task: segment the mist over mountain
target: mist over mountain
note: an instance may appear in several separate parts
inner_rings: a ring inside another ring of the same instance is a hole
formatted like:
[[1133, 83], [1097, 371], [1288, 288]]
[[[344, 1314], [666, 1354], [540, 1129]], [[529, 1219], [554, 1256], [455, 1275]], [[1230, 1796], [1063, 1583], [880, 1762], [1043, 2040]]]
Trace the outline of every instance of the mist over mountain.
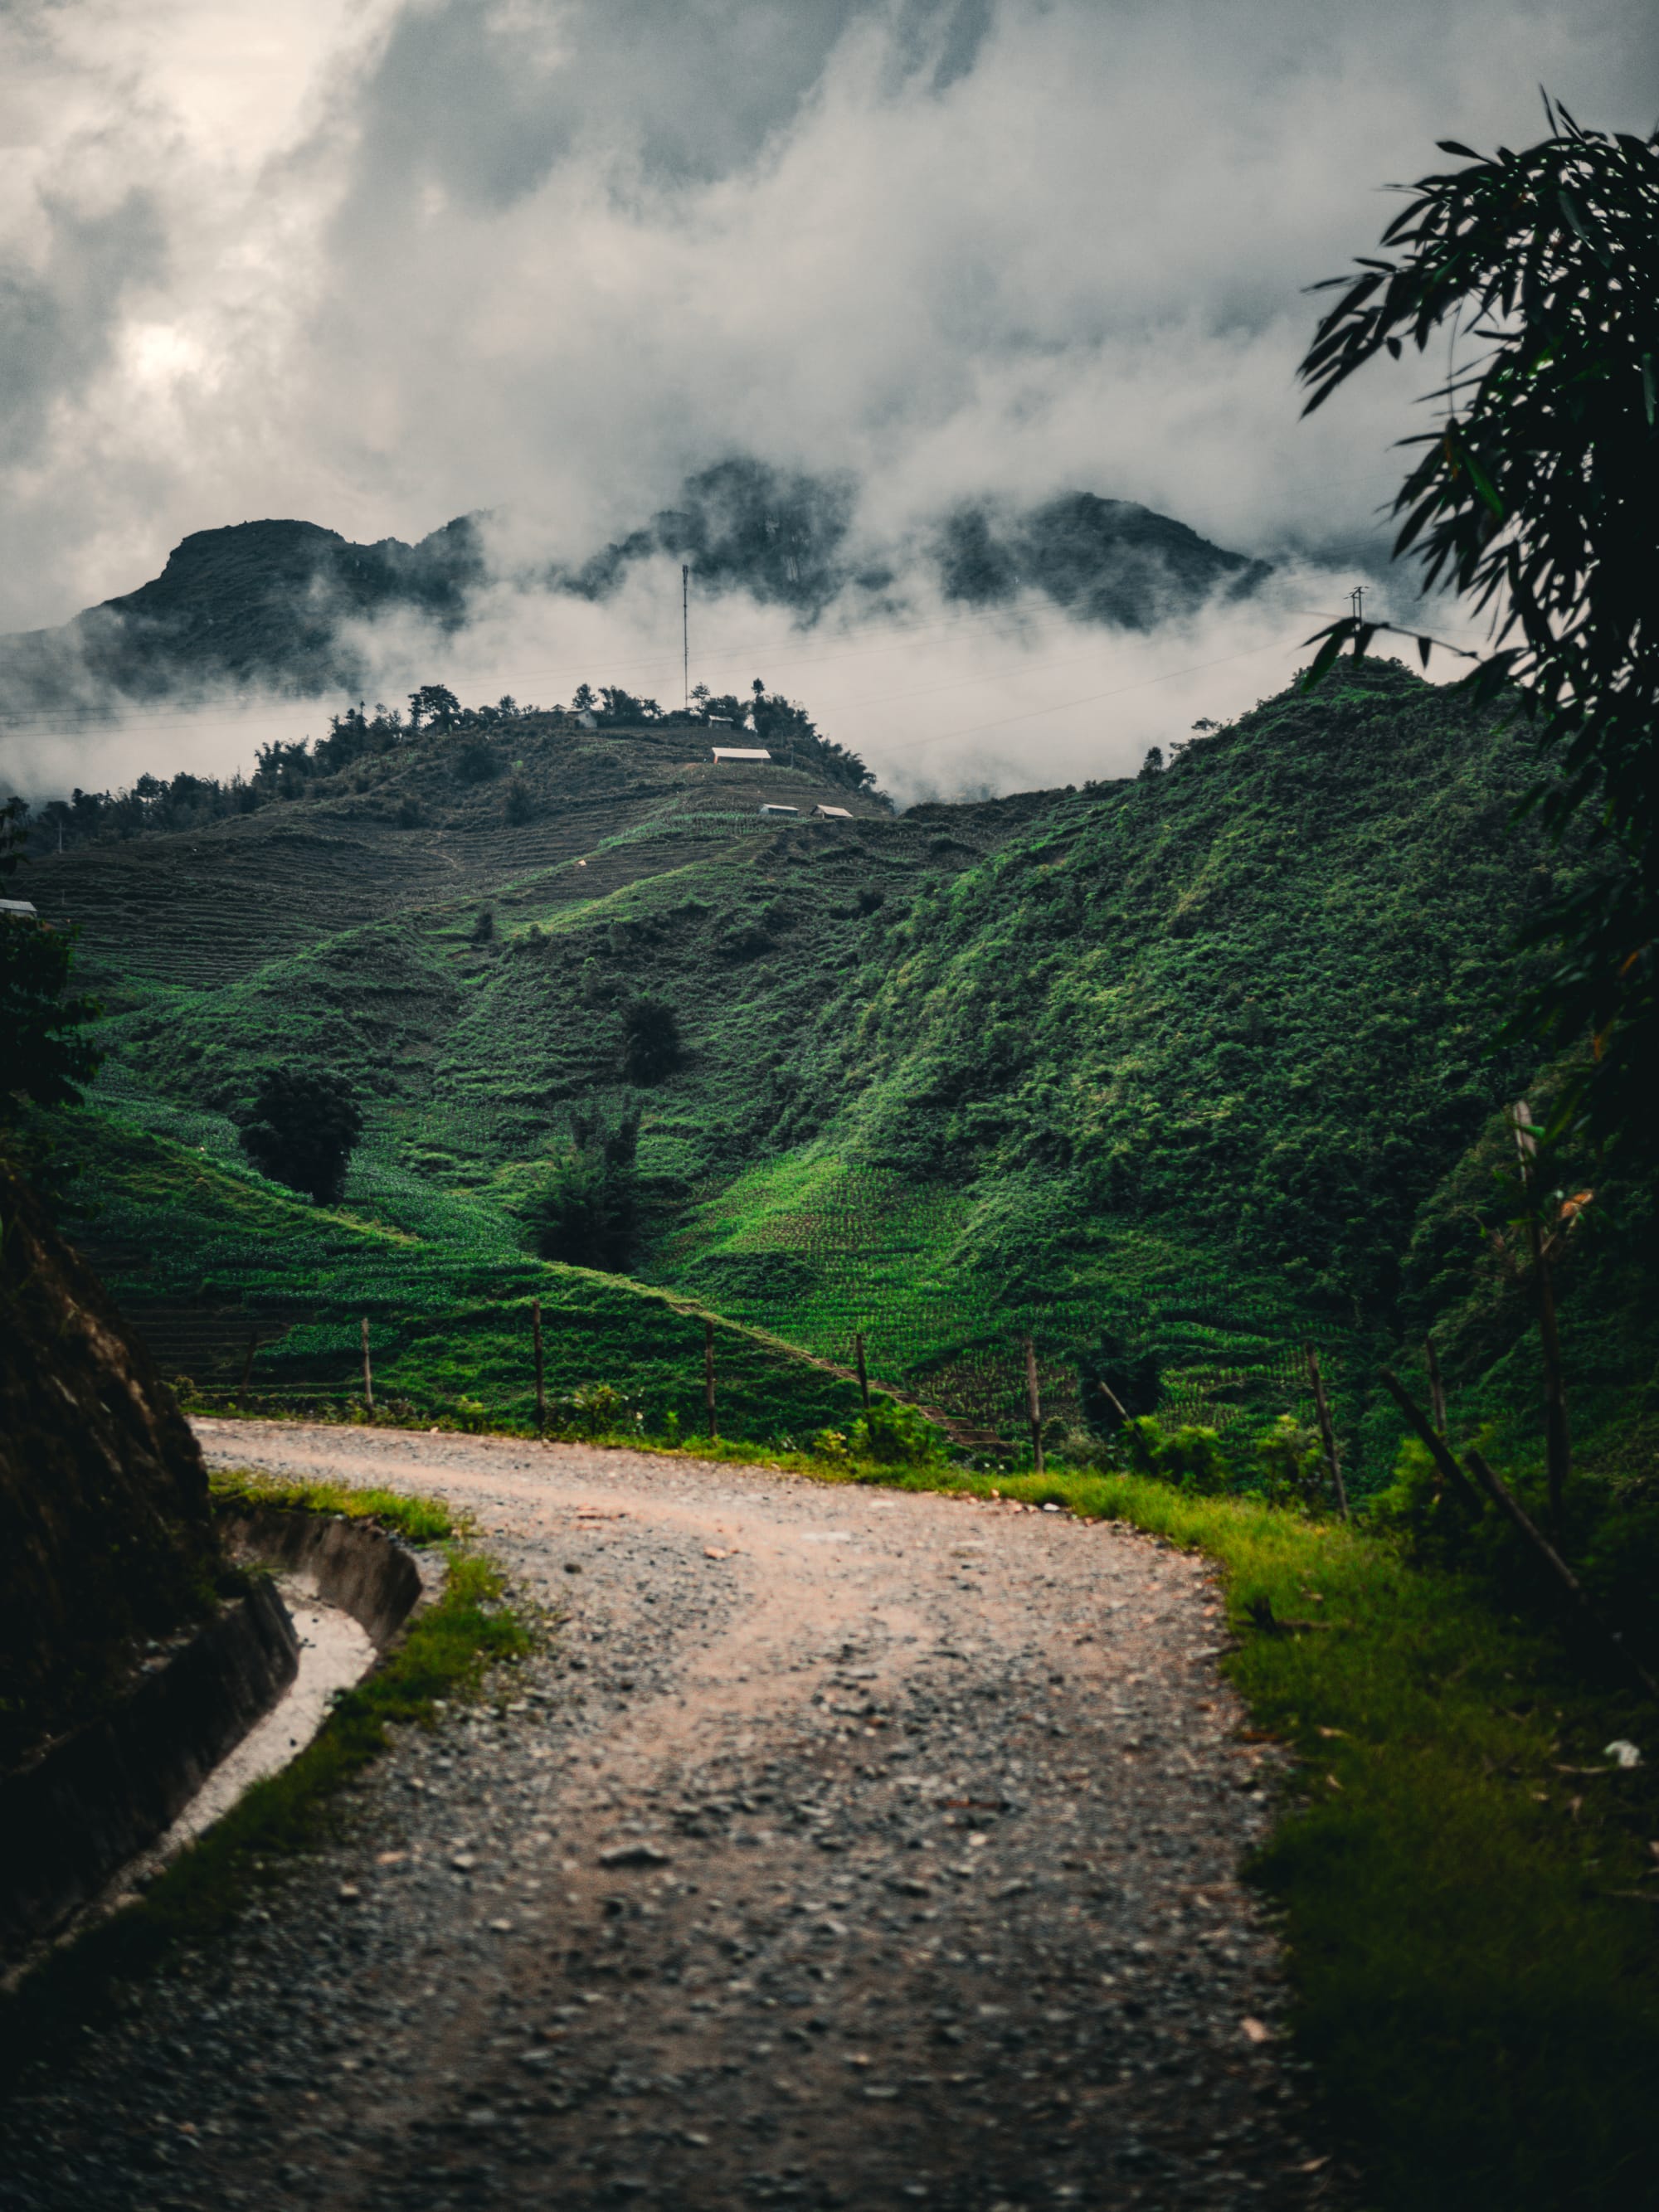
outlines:
[[0, 713], [31, 719], [234, 689], [303, 697], [362, 693], [420, 677], [409, 657], [464, 632], [486, 586], [603, 604], [620, 595], [640, 570], [665, 561], [689, 566], [700, 601], [740, 594], [809, 629], [848, 597], [896, 615], [919, 599], [977, 609], [1013, 605], [1025, 598], [1084, 624], [1136, 634], [1257, 591], [1270, 565], [1213, 544], [1182, 523], [1134, 503], [1077, 490], [1032, 506], [970, 497], [904, 536], [885, 542], [859, 528], [857, 487], [850, 477], [787, 471], [738, 456], [688, 477], [672, 506], [580, 562], [522, 567], [506, 575], [490, 555], [489, 517], [460, 516], [412, 545], [393, 538], [359, 545], [312, 521], [264, 519], [192, 533], [173, 550], [160, 576], [56, 628], [0, 638]]

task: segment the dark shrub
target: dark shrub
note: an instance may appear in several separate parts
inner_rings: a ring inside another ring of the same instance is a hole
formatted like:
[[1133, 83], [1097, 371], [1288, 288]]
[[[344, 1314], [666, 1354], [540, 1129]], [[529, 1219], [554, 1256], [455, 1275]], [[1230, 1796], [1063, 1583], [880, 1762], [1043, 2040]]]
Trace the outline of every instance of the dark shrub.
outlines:
[[676, 1012], [667, 1002], [643, 994], [632, 999], [623, 1010], [624, 1072], [629, 1081], [640, 1085], [652, 1085], [672, 1072], [679, 1065], [684, 1054]]
[[636, 1110], [623, 1114], [614, 1128], [607, 1128], [600, 1113], [574, 1115], [569, 1144], [552, 1158], [522, 1212], [536, 1250], [544, 1259], [615, 1273], [625, 1273], [630, 1262], [637, 1224], [637, 1179], [635, 1164], [640, 1115]]
[[361, 1134], [363, 1119], [349, 1082], [336, 1073], [289, 1067], [268, 1069], [262, 1074], [252, 1109], [241, 1121], [240, 1141], [247, 1157], [263, 1173], [294, 1189], [309, 1194], [318, 1205], [336, 1202], [343, 1191], [349, 1157]]
[[456, 773], [465, 784], [476, 785], [490, 780], [496, 775], [499, 765], [494, 750], [485, 739], [475, 738], [462, 744], [456, 757]]
[[1123, 1425], [1119, 1407], [1131, 1419], [1157, 1412], [1161, 1387], [1158, 1356], [1156, 1348], [1133, 1343], [1112, 1330], [1103, 1330], [1095, 1345], [1078, 1359], [1078, 1376], [1080, 1401], [1086, 1425], [1097, 1435], [1112, 1435]]

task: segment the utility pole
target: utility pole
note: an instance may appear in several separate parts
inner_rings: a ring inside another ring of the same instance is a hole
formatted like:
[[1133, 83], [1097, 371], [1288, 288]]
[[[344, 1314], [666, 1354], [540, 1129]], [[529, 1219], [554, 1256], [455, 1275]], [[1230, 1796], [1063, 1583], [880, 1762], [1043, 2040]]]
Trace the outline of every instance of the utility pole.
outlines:
[[1363, 604], [1365, 588], [1362, 584], [1353, 589], [1350, 595], [1352, 619], [1358, 623], [1363, 621]]
[[689, 563], [682, 563], [683, 614], [683, 707], [689, 713]]

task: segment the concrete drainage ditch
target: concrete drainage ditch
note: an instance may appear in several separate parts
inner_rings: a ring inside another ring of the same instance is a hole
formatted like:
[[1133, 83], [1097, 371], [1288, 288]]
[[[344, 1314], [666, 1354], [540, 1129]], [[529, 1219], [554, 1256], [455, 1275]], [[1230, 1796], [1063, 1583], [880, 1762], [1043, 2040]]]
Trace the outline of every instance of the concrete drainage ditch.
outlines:
[[362, 1678], [425, 1595], [420, 1568], [407, 1548], [369, 1523], [279, 1509], [239, 1507], [224, 1512], [221, 1525], [233, 1556], [275, 1571], [151, 1665], [118, 1707], [52, 1744], [27, 1766], [0, 1782], [0, 1957], [12, 1964], [97, 1901], [121, 1894], [147, 1876], [231, 1806], [252, 1782], [284, 1766], [316, 1734], [334, 1692]]

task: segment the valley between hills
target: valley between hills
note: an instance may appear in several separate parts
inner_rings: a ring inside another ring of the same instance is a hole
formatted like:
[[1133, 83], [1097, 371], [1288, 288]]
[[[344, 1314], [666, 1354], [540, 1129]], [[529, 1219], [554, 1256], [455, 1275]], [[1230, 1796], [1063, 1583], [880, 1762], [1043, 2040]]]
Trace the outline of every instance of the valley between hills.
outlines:
[[[1355, 1492], [1387, 1485], [1402, 1431], [1373, 1370], [1434, 1328], [1459, 1417], [1492, 1422], [1513, 1455], [1537, 1451], [1529, 1304], [1493, 1256], [1490, 1175], [1507, 1141], [1499, 1114], [1540, 1072], [1492, 1042], [1516, 984], [1516, 928], [1570, 860], [1510, 819], [1529, 765], [1516, 726], [1382, 662], [1352, 665], [1320, 692], [1272, 699], [1134, 779], [904, 812], [807, 764], [712, 763], [708, 729], [664, 720], [593, 728], [532, 713], [472, 744], [428, 729], [234, 819], [37, 856], [29, 886], [45, 916], [79, 927], [78, 975], [103, 1001], [104, 1069], [64, 1144], [67, 1219], [171, 1371], [219, 1402], [243, 1383], [264, 1404], [325, 1407], [358, 1393], [365, 1317], [381, 1396], [440, 1417], [529, 1418], [531, 1300], [546, 1310], [547, 1387], [557, 1397], [605, 1385], [646, 1430], [702, 1425], [703, 1314], [716, 1316], [722, 1432], [797, 1447], [854, 1418], [855, 1335], [876, 1381], [1007, 1447], [1026, 1435], [1023, 1337], [1032, 1336], [1052, 1449], [1089, 1431], [1098, 1375], [1135, 1377], [1162, 1418], [1241, 1441], [1285, 1419], [1313, 1427], [1304, 1346], [1319, 1347]], [[1629, 1209], [1579, 1256], [1564, 1309], [1580, 1392], [1579, 1463], [1624, 1463], [1649, 1423], [1634, 1380], [1650, 1366], [1639, 1220]], [[522, 1216], [540, 1162], [592, 1111], [638, 1114], [640, 1223], [626, 1274], [538, 1260]], [[257, 1173], [239, 1148], [237, 1120], [273, 1060], [338, 1070], [368, 1115], [341, 1205], [319, 1208]], [[623, 1017], [641, 994], [673, 1009], [684, 1043], [675, 1066], [644, 1085], [627, 1080]]]

